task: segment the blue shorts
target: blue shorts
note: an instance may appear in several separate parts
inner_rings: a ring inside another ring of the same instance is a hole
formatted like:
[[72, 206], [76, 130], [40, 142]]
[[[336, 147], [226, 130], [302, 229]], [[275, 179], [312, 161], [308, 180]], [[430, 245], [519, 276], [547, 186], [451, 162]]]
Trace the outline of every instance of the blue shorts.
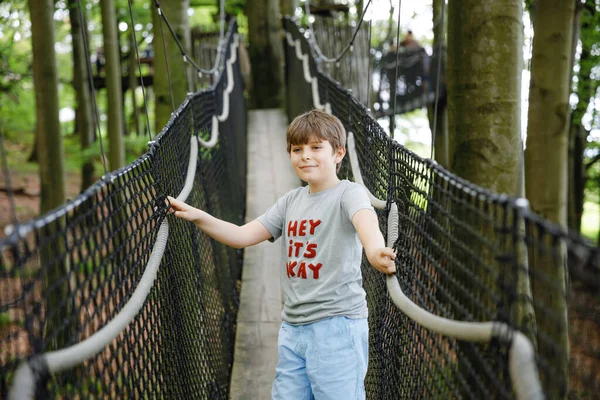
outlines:
[[367, 371], [368, 361], [368, 323], [366, 318], [354, 319], [339, 316], [303, 325], [293, 325], [283, 322], [279, 331], [278, 346], [278, 360], [275, 379], [272, 389], [272, 400], [335, 399], [353, 400], [358, 399], [365, 399], [364, 379]]

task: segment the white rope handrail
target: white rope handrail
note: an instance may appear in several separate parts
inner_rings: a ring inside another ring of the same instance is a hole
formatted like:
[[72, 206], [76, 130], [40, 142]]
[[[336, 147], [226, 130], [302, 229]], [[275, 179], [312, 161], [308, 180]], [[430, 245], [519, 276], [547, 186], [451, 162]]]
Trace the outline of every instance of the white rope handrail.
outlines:
[[285, 35], [287, 42], [288, 45], [292, 47], [293, 45], [294, 47], [294, 40], [291, 34], [292, 33], [286, 32]]
[[295, 56], [302, 62], [303, 72], [303, 76], [306, 82], [307, 83], [311, 84], [311, 90], [314, 107], [331, 114], [331, 105], [327, 102], [323, 105], [320, 99], [318, 81], [317, 77], [313, 77], [310, 71], [309, 54], [302, 54], [300, 39], [294, 40], [290, 33], [286, 33], [286, 40], [288, 45], [295, 48]]
[[230, 58], [226, 61], [227, 85], [223, 93], [223, 109], [221, 115], [218, 116], [218, 120], [221, 122], [225, 121], [229, 115], [230, 95], [234, 88], [233, 64], [237, 61], [237, 53], [239, 42], [238, 43], [239, 37], [236, 33], [231, 44], [230, 54]]
[[356, 151], [356, 147], [353, 132], [349, 131], [347, 135], [347, 152], [349, 156], [350, 160], [351, 167], [355, 182], [365, 187], [371, 203], [373, 207], [381, 210], [385, 209], [386, 205], [386, 201], [381, 200], [375, 197], [366, 186], [363, 180]]
[[[520, 332], [512, 329], [507, 324], [500, 322], [465, 322], [452, 320], [437, 316], [421, 308], [410, 300], [403, 292], [395, 275], [387, 275], [387, 287], [391, 298], [401, 311], [414, 321], [428, 329], [443, 335], [452, 337], [464, 341], [489, 343], [494, 338], [502, 340], [512, 340], [509, 352], [509, 371], [516, 396], [518, 400], [531, 399], [543, 399], [544, 397], [537, 371], [534, 348], [528, 338]], [[388, 247], [392, 247], [398, 238], [399, 220], [397, 205], [391, 202], [388, 220]]]
[[[120, 334], [131, 322], [141, 309], [156, 279], [158, 271], [168, 240], [169, 226], [166, 217], [161, 224], [158, 231], [156, 241], [145, 270], [138, 285], [129, 300], [115, 317], [103, 327], [91, 336], [81, 342], [63, 349], [33, 356], [30, 360], [23, 362], [16, 371], [13, 383], [8, 396], [8, 400], [34, 399], [36, 384], [36, 376], [31, 364], [43, 365], [49, 373], [57, 373], [71, 368], [96, 355]], [[186, 200], [192, 190], [195, 174], [198, 155], [198, 144], [193, 136], [191, 140], [190, 156], [185, 184], [177, 199], [182, 201]]]
[[218, 140], [219, 132], [219, 126], [218, 117], [215, 115], [212, 116], [211, 131], [211, 137], [209, 141], [205, 141], [201, 138], [198, 135], [197, 139], [198, 143], [205, 148], [211, 148], [215, 146]]
[[228, 84], [226, 88], [223, 92], [223, 109], [221, 115], [212, 115], [211, 132], [211, 137], [207, 142], [198, 136], [197, 139], [198, 143], [205, 148], [212, 148], [218, 143], [219, 129], [219, 121], [223, 122], [228, 118], [230, 109], [229, 104], [229, 97], [233, 90], [234, 86], [233, 65], [237, 59], [237, 51], [239, 44], [239, 35], [235, 34], [231, 45], [230, 58], [226, 62], [226, 69]]
[[231, 54], [227, 60], [225, 61], [227, 74], [227, 86], [223, 92], [223, 110], [219, 116], [215, 115], [212, 116], [212, 120], [210, 132], [210, 139], [207, 141], [198, 136], [198, 142], [203, 148], [212, 149], [216, 145], [219, 138], [219, 121], [223, 122], [229, 118], [229, 96], [233, 90], [235, 83], [233, 80], [233, 65], [237, 60], [237, 52], [239, 45], [239, 35], [235, 33], [231, 46]]

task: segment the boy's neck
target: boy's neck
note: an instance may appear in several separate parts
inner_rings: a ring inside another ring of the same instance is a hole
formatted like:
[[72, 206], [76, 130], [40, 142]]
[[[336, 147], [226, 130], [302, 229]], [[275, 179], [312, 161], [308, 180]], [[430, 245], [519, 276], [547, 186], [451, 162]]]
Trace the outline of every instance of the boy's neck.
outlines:
[[308, 184], [309, 190], [309, 194], [313, 194], [321, 192], [334, 187], [341, 182], [339, 178], [336, 175], [334, 179], [333, 177], [332, 179], [325, 182], [316, 182], [310, 183]]

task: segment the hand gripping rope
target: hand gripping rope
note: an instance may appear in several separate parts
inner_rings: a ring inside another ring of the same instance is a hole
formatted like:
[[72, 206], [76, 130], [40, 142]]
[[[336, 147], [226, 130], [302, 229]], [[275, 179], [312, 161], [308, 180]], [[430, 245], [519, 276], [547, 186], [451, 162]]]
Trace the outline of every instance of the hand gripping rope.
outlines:
[[[131, 297], [120, 312], [113, 319], [97, 332], [83, 341], [63, 349], [34, 356], [20, 365], [15, 374], [14, 381], [8, 396], [9, 400], [33, 399], [38, 382], [44, 375], [57, 373], [71, 368], [96, 355], [118, 336], [133, 319], [143, 306], [157, 276], [159, 266], [166, 247], [169, 231], [168, 219], [164, 219], [159, 229], [156, 241], [146, 268], [138, 285]], [[176, 200], [185, 201], [192, 190], [198, 156], [198, 140], [192, 136], [191, 141], [190, 156], [185, 184]]]
[[[391, 298], [401, 311], [414, 321], [425, 327], [437, 333], [465, 341], [489, 343], [493, 338], [502, 343], [510, 343], [509, 358], [509, 371], [516, 398], [520, 400], [536, 400], [544, 398], [537, 371], [535, 351], [529, 339], [522, 333], [513, 329], [503, 322], [461, 322], [437, 316], [421, 308], [410, 300], [403, 292], [395, 275], [387, 275], [387, 287]], [[391, 201], [388, 219], [387, 246], [393, 247], [399, 235], [399, 217], [397, 205]], [[348, 132], [348, 152], [355, 181], [365, 187], [357, 157], [353, 132]], [[367, 189], [372, 206], [382, 210], [386, 208], [386, 202], [377, 198]]]

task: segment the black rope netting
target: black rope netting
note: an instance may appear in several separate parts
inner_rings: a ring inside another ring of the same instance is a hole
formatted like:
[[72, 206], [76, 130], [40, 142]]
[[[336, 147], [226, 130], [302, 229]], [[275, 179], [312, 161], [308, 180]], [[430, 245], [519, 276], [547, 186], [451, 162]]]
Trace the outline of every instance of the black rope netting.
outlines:
[[[165, 195], [177, 196], [183, 188], [190, 155], [190, 139], [194, 134], [209, 139], [213, 115], [221, 114], [223, 94], [228, 79], [224, 64], [229, 55], [238, 24], [232, 23], [227, 33], [226, 56], [223, 60], [220, 77], [213, 87], [190, 96], [174, 113], [169, 123], [150, 145], [148, 152], [129, 166], [109, 174], [71, 202], [32, 222], [18, 225], [0, 246], [0, 396], [6, 396], [18, 365], [27, 358], [78, 343], [94, 334], [121, 311], [139, 282], [156, 240], [158, 228], [165, 217], [169, 219], [170, 230], [166, 249], [153, 287], [141, 310], [123, 332], [95, 357], [70, 370], [50, 376], [36, 389], [40, 397], [75, 398], [101, 397], [120, 398], [224, 398], [228, 397], [240, 287], [242, 253], [215, 242], [191, 224], [166, 215]], [[194, 185], [187, 202], [225, 220], [242, 225], [245, 211], [246, 141], [246, 112], [238, 61], [233, 64], [235, 84], [230, 97], [229, 117], [219, 124], [219, 142], [213, 149], [200, 148]]]
[[[111, 321], [129, 300], [144, 271], [163, 219], [169, 217], [170, 234], [156, 281], [141, 311], [127, 328], [98, 355], [69, 371], [46, 377], [37, 389], [39, 397], [198, 398], [228, 398], [239, 293], [242, 253], [213, 241], [189, 223], [166, 216], [165, 195], [177, 196], [184, 185], [190, 151], [190, 137], [196, 134], [208, 141], [214, 115], [221, 115], [228, 77], [221, 66], [220, 78], [212, 88], [189, 97], [150, 146], [148, 153], [129, 166], [108, 175], [70, 203], [30, 223], [17, 225], [8, 238], [0, 242], [0, 394], [6, 395], [18, 365], [27, 358], [83, 341]], [[600, 389], [600, 300], [600, 258], [594, 248], [529, 212], [521, 200], [494, 194], [456, 177], [433, 162], [418, 157], [389, 138], [364, 107], [338, 83], [321, 72], [321, 65], [309, 56], [310, 74], [317, 78], [319, 97], [354, 135], [362, 174], [367, 187], [376, 197], [397, 204], [400, 212], [400, 236], [394, 245], [398, 255], [398, 278], [405, 293], [419, 306], [439, 316], [466, 321], [502, 321], [527, 335], [536, 346], [538, 370], [547, 398], [596, 396]], [[370, 367], [365, 381], [369, 398], [513, 398], [508, 368], [508, 343], [473, 344], [447, 338], [424, 328], [407, 318], [388, 297], [384, 277], [364, 261], [363, 273], [370, 313]], [[246, 115], [238, 60], [233, 67], [235, 84], [230, 97], [229, 117], [219, 125], [219, 142], [213, 149], [200, 149], [193, 191], [186, 201], [226, 221], [244, 223], [246, 167]], [[313, 94], [295, 50], [286, 43], [287, 110], [290, 118], [313, 107]], [[300, 43], [302, 54], [314, 54], [302, 31], [290, 20], [285, 20], [286, 31]], [[234, 22], [227, 33], [227, 61], [236, 27]], [[378, 211], [382, 232], [387, 230], [387, 209]], [[346, 160], [341, 175], [353, 177]]]
[[[381, 45], [377, 48], [370, 49], [369, 26], [364, 22], [359, 28], [350, 53], [346, 54], [338, 63], [320, 62], [320, 71], [338, 82], [345, 88], [352, 90], [352, 96], [368, 107], [372, 106], [372, 113], [377, 118], [410, 112], [434, 103], [438, 72], [438, 54], [445, 54], [437, 48], [431, 55], [418, 44], [411, 47]], [[325, 11], [313, 15], [312, 32], [306, 31], [309, 43], [315, 44], [327, 52], [327, 56], [339, 54], [350, 41], [357, 28], [348, 22], [348, 14]], [[444, 59], [441, 67], [439, 100], [445, 103], [446, 95], [444, 68]], [[372, 91], [370, 93], [371, 85], [366, 83], [364, 77], [369, 77], [372, 83]], [[368, 8], [365, 13], [371, 12]]]
[[[341, 119], [348, 131], [354, 134], [359, 162], [365, 184], [375, 196], [387, 202], [387, 210], [378, 211], [382, 232], [387, 232], [387, 212], [392, 201], [399, 207], [399, 238], [394, 246], [397, 253], [398, 279], [404, 293], [420, 307], [436, 315], [462, 321], [500, 321], [525, 334], [535, 345], [540, 379], [547, 398], [596, 396], [600, 391], [600, 298], [600, 259], [597, 250], [578, 237], [567, 233], [529, 211], [525, 201], [489, 192], [457, 177], [430, 160], [422, 159], [390, 138], [351, 93], [325, 74], [302, 30], [292, 20], [286, 19], [283, 25], [293, 41], [300, 40], [302, 54], [309, 54], [310, 74], [318, 79], [320, 103], [330, 103], [332, 113]], [[418, 325], [400, 311], [387, 294], [385, 277], [372, 268], [365, 259], [363, 263], [363, 279], [369, 307], [370, 341], [369, 369], [366, 380], [367, 396], [374, 399], [423, 398], [510, 398], [514, 396], [508, 369], [508, 344], [495, 342], [488, 344], [469, 343], [442, 336]], [[314, 107], [313, 99], [295, 48], [286, 40], [286, 73], [288, 85], [287, 109], [290, 119]], [[341, 172], [344, 177], [353, 178], [346, 160]]]

